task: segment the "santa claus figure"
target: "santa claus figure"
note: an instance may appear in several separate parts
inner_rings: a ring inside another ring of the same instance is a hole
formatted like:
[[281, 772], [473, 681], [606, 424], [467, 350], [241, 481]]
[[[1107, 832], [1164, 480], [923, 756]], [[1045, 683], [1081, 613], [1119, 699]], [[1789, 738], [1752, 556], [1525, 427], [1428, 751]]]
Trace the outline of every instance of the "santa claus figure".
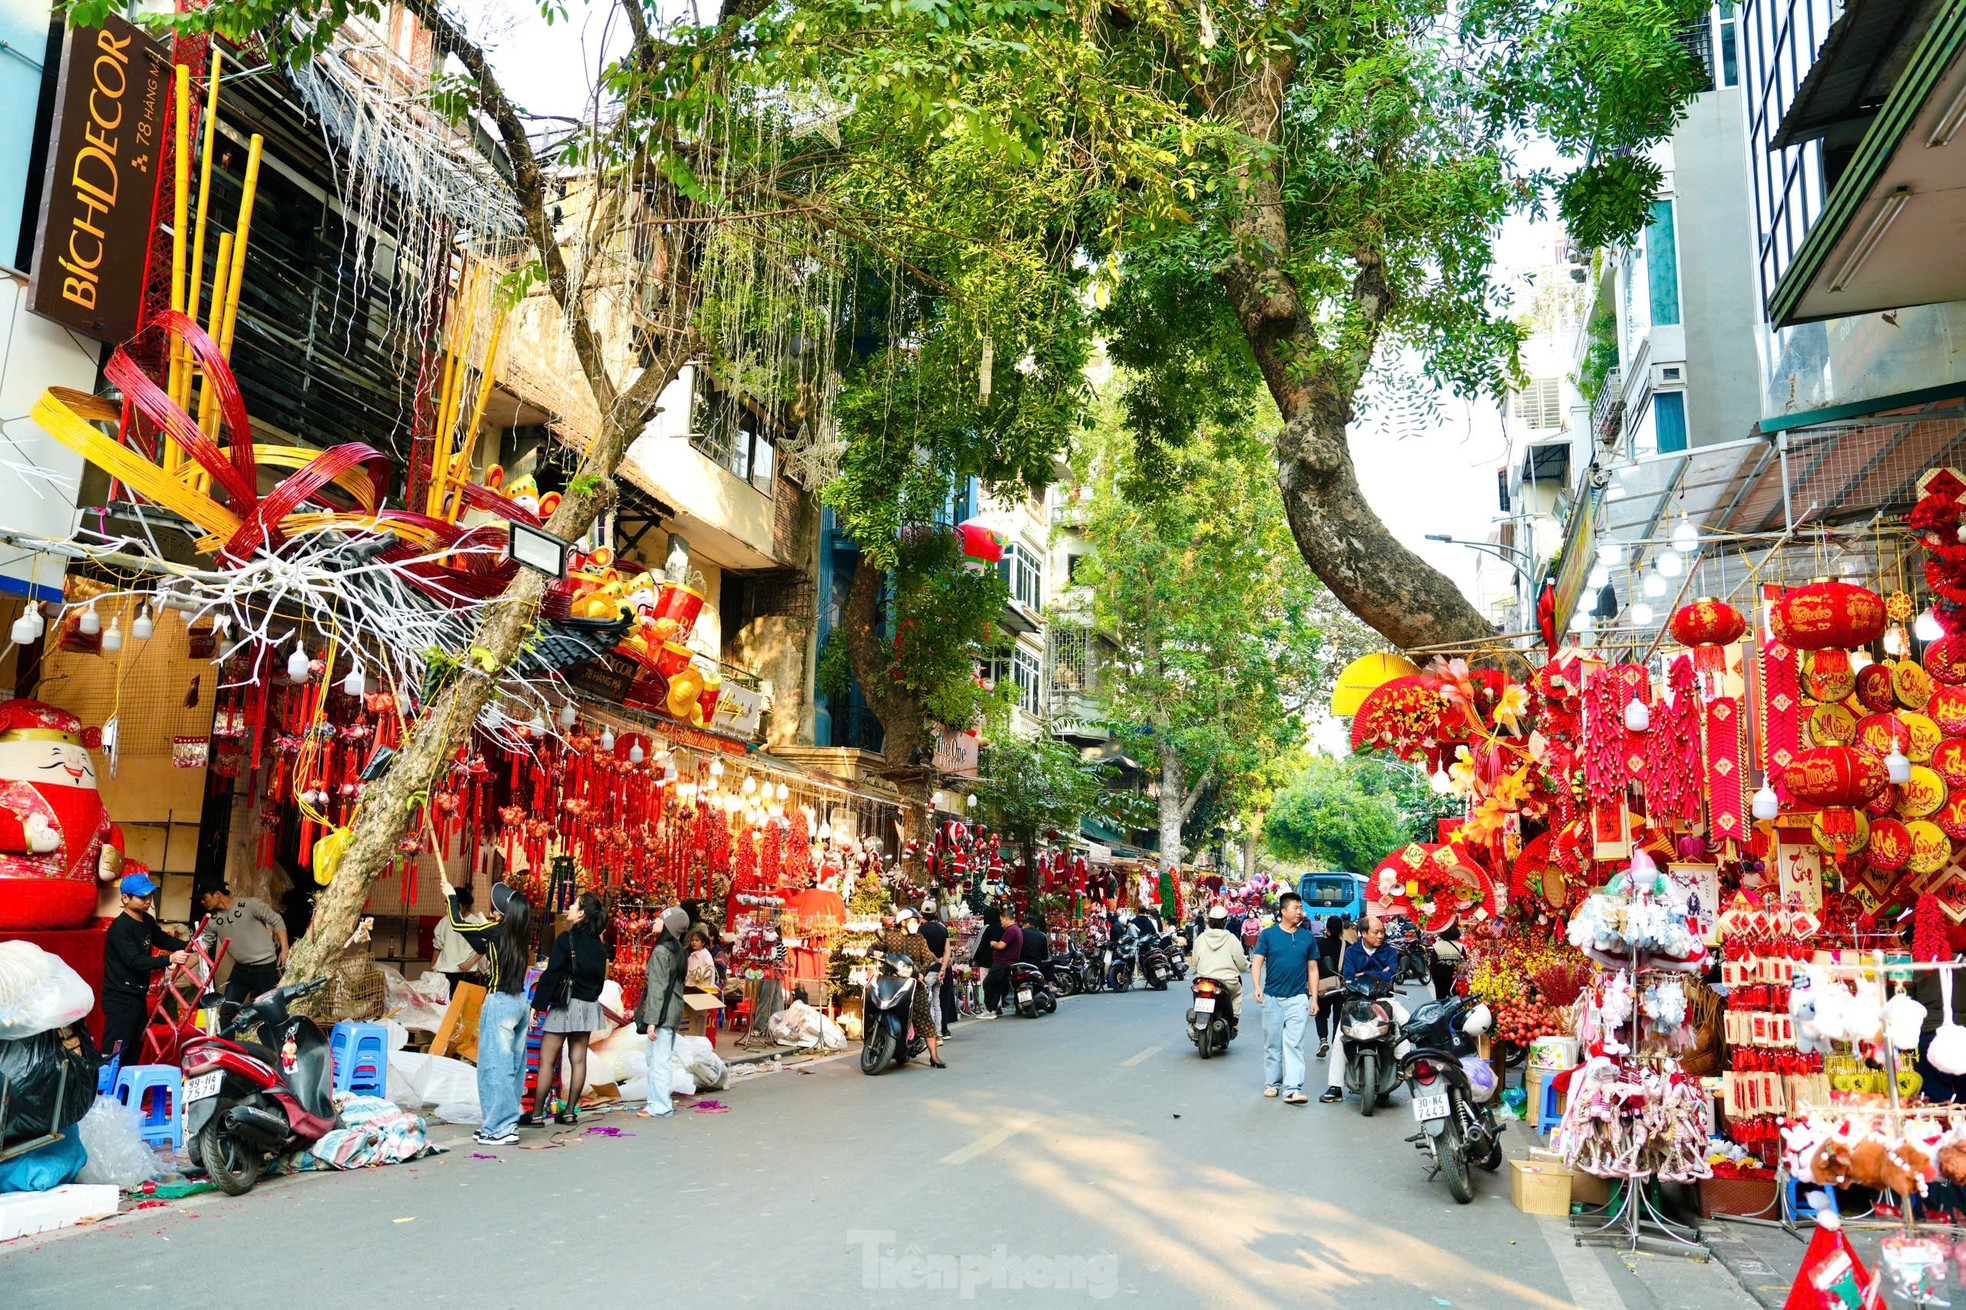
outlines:
[[123, 873], [124, 837], [108, 817], [97, 787], [91, 753], [101, 735], [68, 712], [31, 699], [0, 702], [0, 931], [28, 931], [78, 927], [87, 924], [96, 910], [99, 884], [113, 883]]

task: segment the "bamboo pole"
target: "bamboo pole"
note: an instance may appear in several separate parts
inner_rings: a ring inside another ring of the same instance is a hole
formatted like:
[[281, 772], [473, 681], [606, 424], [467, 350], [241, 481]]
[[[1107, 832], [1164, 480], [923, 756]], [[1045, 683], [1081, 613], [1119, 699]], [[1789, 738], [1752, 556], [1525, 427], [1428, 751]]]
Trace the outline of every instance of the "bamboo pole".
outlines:
[[[186, 251], [185, 247], [190, 173], [190, 67], [184, 63], [175, 66], [174, 115], [175, 170], [172, 245], [171, 308], [178, 313], [185, 312]], [[167, 389], [169, 396], [182, 407], [188, 400], [188, 356], [182, 345], [174, 342], [171, 350]], [[166, 440], [165, 465], [167, 471], [175, 471], [183, 457], [174, 442]]]
[[[219, 97], [222, 51], [214, 42], [210, 47], [211, 61], [201, 156], [199, 190], [188, 284], [188, 306], [185, 312], [196, 321], [201, 312], [204, 254]], [[214, 304], [218, 298], [221, 284], [214, 282]]]
[[223, 331], [218, 341], [221, 355], [229, 361], [233, 343], [240, 298], [243, 270], [245, 265], [264, 138], [258, 134], [251, 136], [238, 221], [232, 249], [232, 265], [228, 280]]

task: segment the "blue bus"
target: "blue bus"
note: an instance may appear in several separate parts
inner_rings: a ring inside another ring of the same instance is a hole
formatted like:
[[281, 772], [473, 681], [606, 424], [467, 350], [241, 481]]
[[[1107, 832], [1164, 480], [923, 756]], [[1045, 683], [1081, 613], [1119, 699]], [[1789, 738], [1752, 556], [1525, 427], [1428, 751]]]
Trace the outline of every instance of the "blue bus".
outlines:
[[1367, 879], [1362, 875], [1341, 871], [1326, 871], [1302, 875], [1298, 887], [1307, 919], [1321, 932], [1326, 920], [1335, 915], [1357, 920], [1365, 914]]

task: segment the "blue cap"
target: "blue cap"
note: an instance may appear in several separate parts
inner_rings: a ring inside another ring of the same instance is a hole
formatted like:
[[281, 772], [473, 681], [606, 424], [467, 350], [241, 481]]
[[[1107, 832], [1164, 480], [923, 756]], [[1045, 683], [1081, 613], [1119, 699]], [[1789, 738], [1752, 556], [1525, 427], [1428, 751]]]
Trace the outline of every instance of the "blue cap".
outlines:
[[133, 873], [124, 877], [119, 884], [121, 893], [130, 896], [146, 897], [156, 894], [158, 885], [143, 873]]

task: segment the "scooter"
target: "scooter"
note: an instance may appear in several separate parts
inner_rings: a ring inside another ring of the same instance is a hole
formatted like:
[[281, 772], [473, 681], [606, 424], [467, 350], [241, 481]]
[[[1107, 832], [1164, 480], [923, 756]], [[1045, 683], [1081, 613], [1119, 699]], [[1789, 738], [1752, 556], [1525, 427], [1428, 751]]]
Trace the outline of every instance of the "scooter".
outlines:
[[1192, 982], [1192, 1001], [1186, 1017], [1189, 1036], [1203, 1060], [1225, 1051], [1238, 1030], [1234, 1009], [1234, 998], [1223, 983], [1213, 978], [1198, 975]]
[[1017, 1014], [1022, 1017], [1031, 1018], [1056, 1012], [1057, 998], [1042, 970], [1033, 964], [1020, 962], [1011, 966], [1009, 978], [1010, 996]]
[[1345, 1086], [1360, 1095], [1362, 1115], [1371, 1118], [1381, 1098], [1388, 1095], [1398, 1085], [1400, 1073], [1396, 1052], [1405, 1015], [1394, 999], [1392, 985], [1382, 981], [1356, 981], [1341, 992], [1339, 1034], [1345, 1054]]
[[916, 987], [924, 984], [910, 959], [875, 951], [868, 957], [877, 971], [863, 990], [861, 1071], [868, 1076], [878, 1075], [892, 1064], [898, 1066], [923, 1053], [927, 1047], [926, 1035], [916, 1032], [912, 1023], [912, 1006]]
[[[222, 1192], [236, 1197], [251, 1190], [263, 1173], [267, 1157], [284, 1155], [318, 1140], [334, 1128], [332, 1052], [326, 1039], [311, 1017], [290, 1014], [291, 1004], [326, 987], [327, 979], [278, 988], [239, 1008], [216, 1034], [187, 1037], [181, 1053], [186, 1138], [193, 1158]], [[255, 1029], [256, 1042], [240, 1036]], [[216, 995], [204, 998], [209, 1005], [218, 1004]]]
[[1493, 1110], [1498, 1081], [1492, 1067], [1477, 1056], [1473, 1036], [1487, 1029], [1489, 1018], [1487, 1007], [1457, 996], [1420, 1005], [1409, 1018], [1404, 1032], [1411, 1046], [1401, 1058], [1400, 1073], [1407, 1081], [1419, 1130], [1410, 1140], [1431, 1159], [1435, 1174], [1444, 1174], [1456, 1203], [1467, 1204], [1474, 1196], [1470, 1164], [1492, 1173], [1503, 1161], [1502, 1130]]

